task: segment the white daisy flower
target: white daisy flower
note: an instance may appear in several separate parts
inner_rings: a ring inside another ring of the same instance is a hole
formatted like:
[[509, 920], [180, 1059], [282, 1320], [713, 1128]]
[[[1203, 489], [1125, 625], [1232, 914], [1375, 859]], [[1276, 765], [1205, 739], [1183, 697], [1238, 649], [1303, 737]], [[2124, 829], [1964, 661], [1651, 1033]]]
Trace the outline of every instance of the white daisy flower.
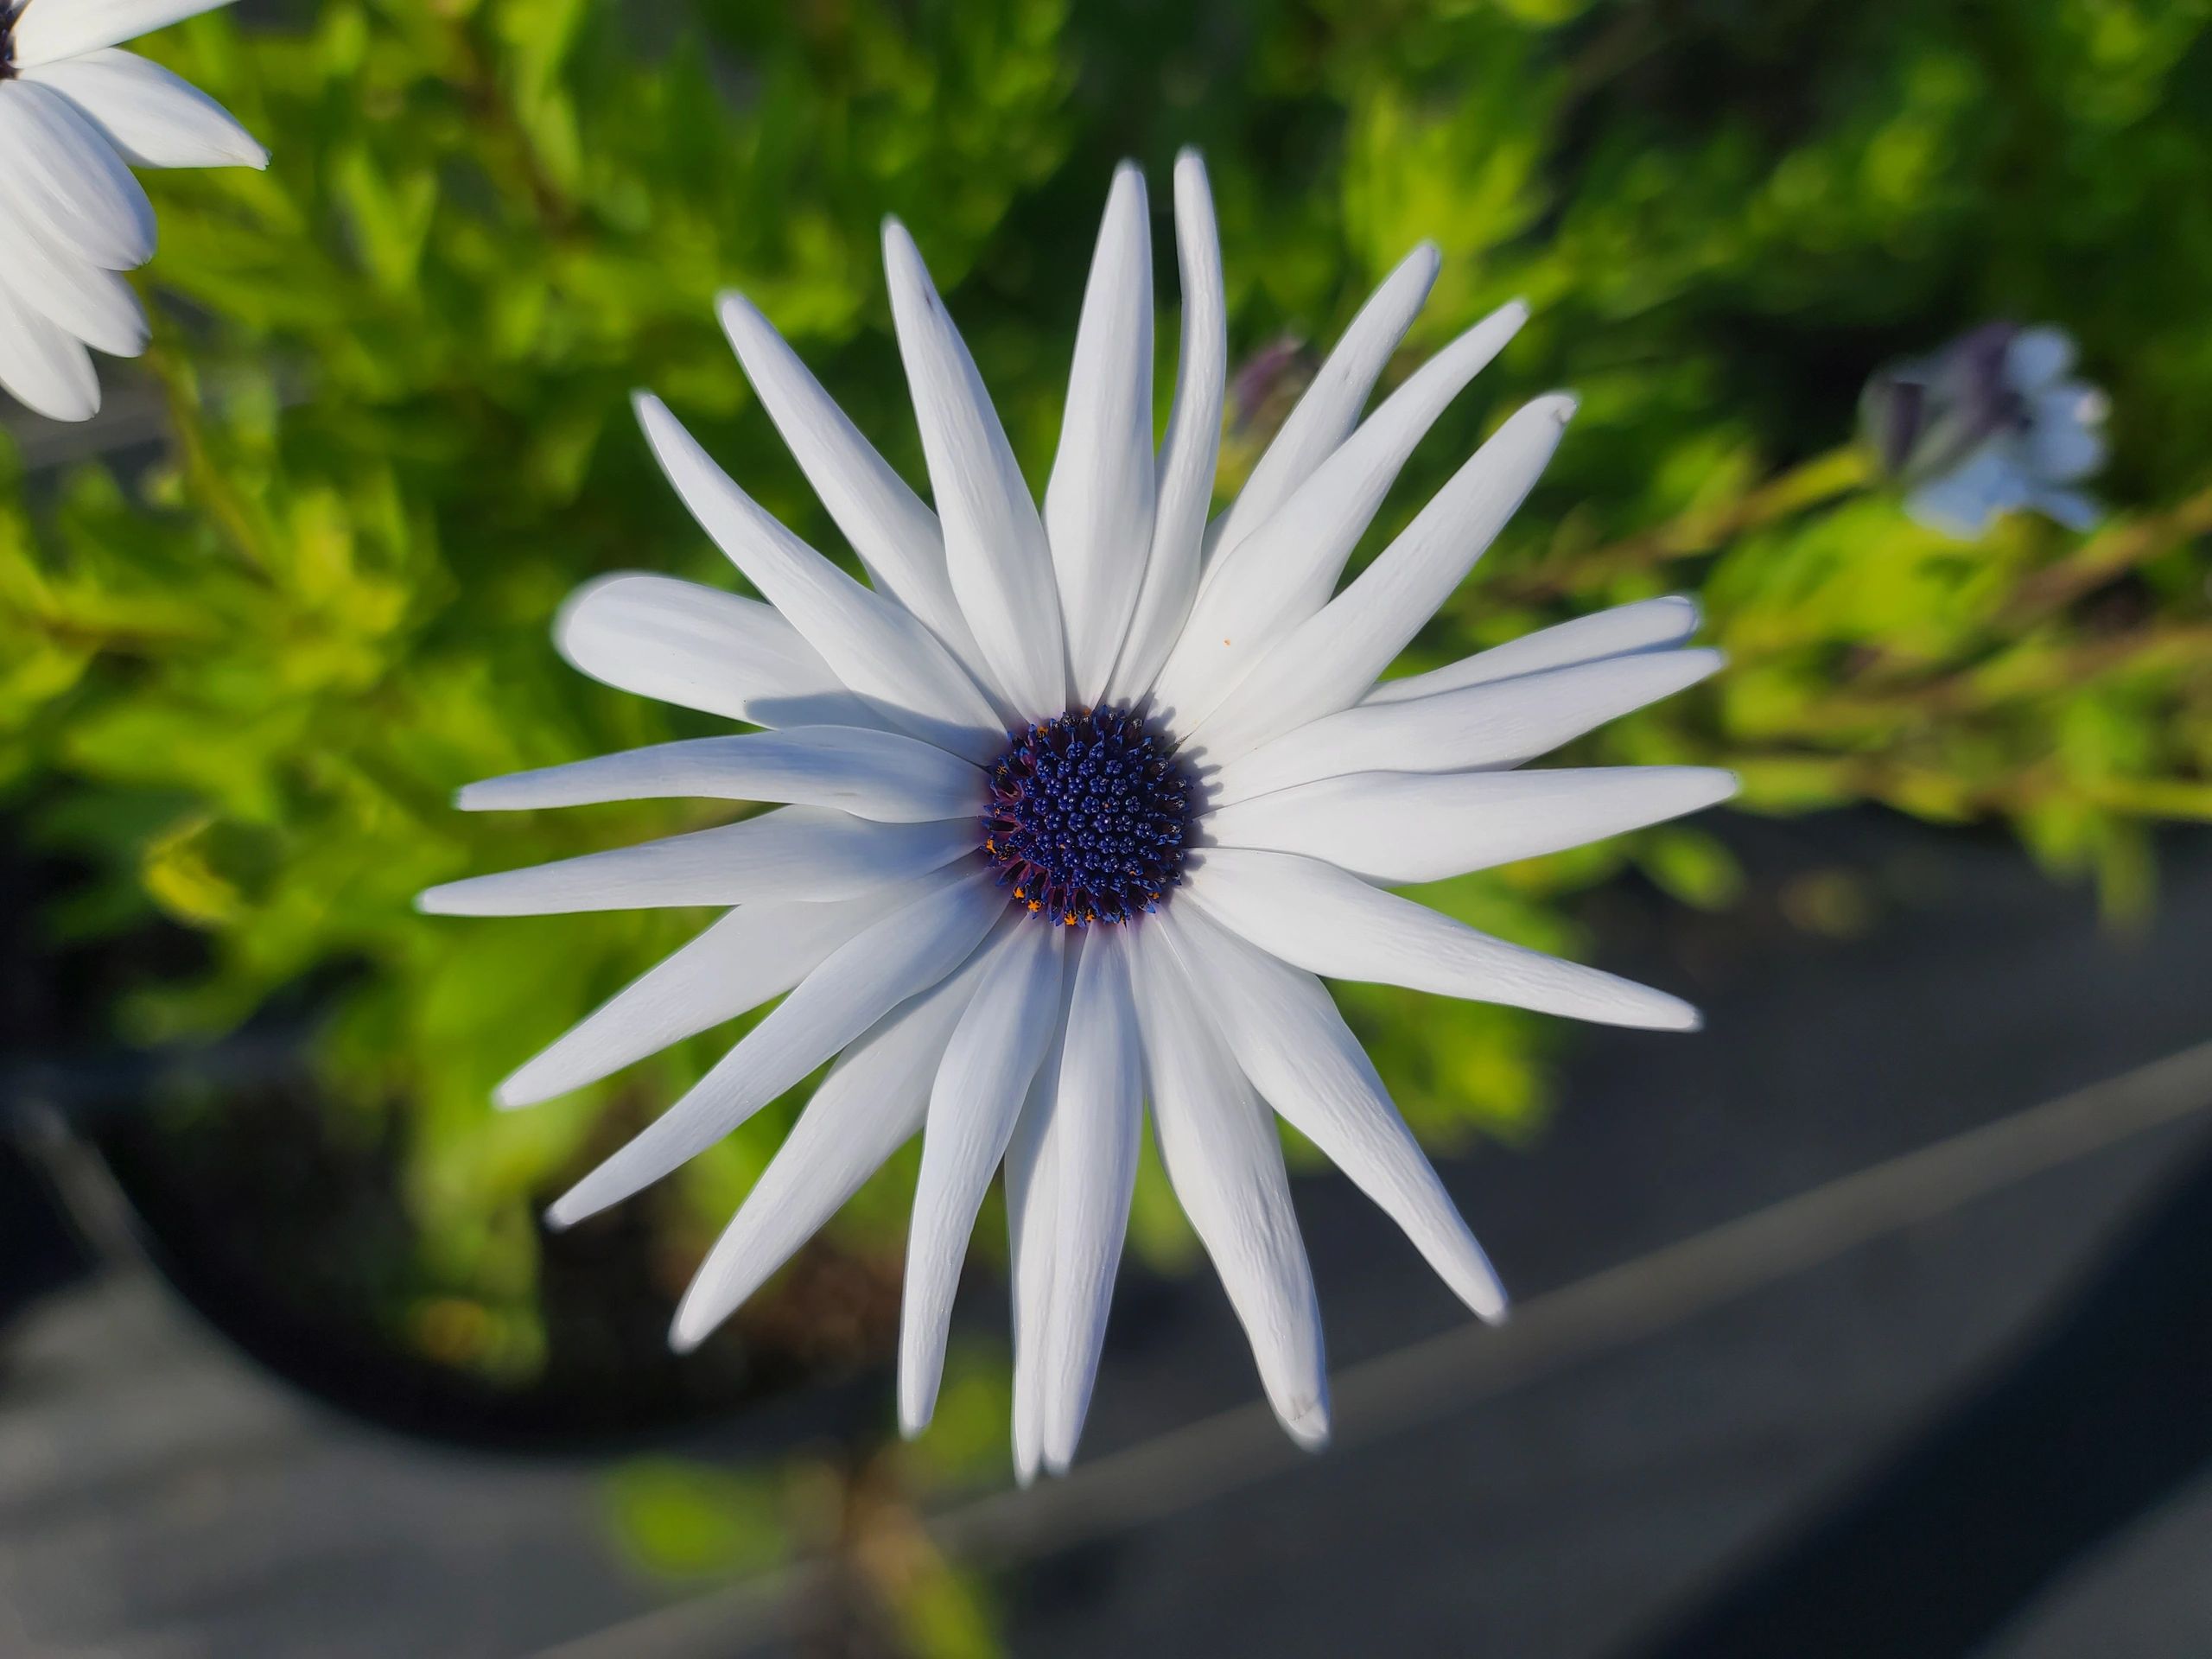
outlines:
[[118, 273], [143, 265], [155, 253], [156, 226], [150, 204], [130, 168], [266, 165], [266, 153], [222, 107], [168, 71], [118, 45], [229, 0], [0, 0], [0, 385], [32, 410], [55, 420], [84, 421], [99, 409], [100, 387], [86, 346], [124, 358], [142, 353], [149, 339], [147, 320], [131, 288]]
[[908, 1433], [931, 1417], [962, 1256], [994, 1171], [1004, 1164], [1012, 1238], [1017, 1472], [1066, 1469], [1084, 1424], [1120, 1255], [1147, 1101], [1166, 1171], [1246, 1326], [1274, 1412], [1304, 1445], [1329, 1432], [1320, 1324], [1270, 1108], [1322, 1149], [1389, 1213], [1478, 1315], [1501, 1317], [1505, 1292], [1318, 976], [1365, 979], [1628, 1026], [1694, 1029], [1698, 1015], [1677, 998], [1494, 939], [1388, 890], [1573, 846], [1709, 805], [1732, 791], [1728, 772], [1666, 766], [1517, 772], [1520, 763], [1714, 671], [1716, 652], [1681, 647], [1698, 620], [1688, 600], [1656, 599], [1559, 626], [1417, 677], [1377, 683], [1533, 486], [1574, 406], [1543, 397], [1510, 417], [1370, 567], [1338, 593], [1347, 559], [1421, 435], [1523, 321], [1516, 303], [1472, 327], [1359, 418], [1439, 268], [1433, 247], [1414, 251], [1356, 318], [1226, 513], [1208, 526], [1225, 378], [1225, 311], [1216, 224], [1203, 165], [1186, 152], [1175, 170], [1183, 360], [1164, 445], [1154, 453], [1152, 263], [1145, 185], [1133, 167], [1116, 176], [1082, 311], [1058, 453], [1039, 513], [969, 355], [903, 226], [885, 232], [892, 303], [937, 503], [934, 513], [887, 466], [753, 306], [728, 296], [721, 319], [761, 400], [873, 581], [857, 582], [761, 511], [651, 396], [637, 404], [650, 442], [686, 504], [763, 600], [633, 574], [587, 586], [558, 619], [560, 649], [607, 683], [769, 729], [664, 745], [469, 785], [459, 801], [474, 810], [685, 795], [789, 804], [728, 826], [431, 889], [425, 910], [477, 917], [655, 906], [731, 906], [730, 912], [513, 1074], [498, 1093], [507, 1107], [560, 1095], [778, 995], [785, 997], [687, 1096], [551, 1207], [564, 1228], [662, 1178], [834, 1057], [841, 1057], [688, 1290], [671, 1339], [693, 1347], [766, 1280], [904, 1141], [924, 1135], [906, 1275], [899, 1395]]

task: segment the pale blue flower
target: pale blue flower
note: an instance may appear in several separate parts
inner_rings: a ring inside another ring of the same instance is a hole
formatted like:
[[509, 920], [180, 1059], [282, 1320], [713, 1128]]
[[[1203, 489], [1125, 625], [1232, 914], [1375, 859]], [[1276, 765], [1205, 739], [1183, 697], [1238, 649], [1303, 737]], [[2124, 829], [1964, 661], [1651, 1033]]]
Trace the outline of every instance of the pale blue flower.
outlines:
[[1963, 540], [1978, 540], [1999, 516], [2021, 510], [2037, 512], [2072, 529], [2087, 530], [2099, 518], [2098, 504], [2078, 486], [2105, 462], [2107, 400], [2098, 389], [2072, 376], [2076, 353], [2071, 339], [2054, 327], [2024, 328], [1998, 321], [1975, 330], [1929, 357], [1892, 366], [1873, 378], [1861, 402], [1865, 427], [1885, 472], [1905, 487], [1904, 509], [1918, 524]]

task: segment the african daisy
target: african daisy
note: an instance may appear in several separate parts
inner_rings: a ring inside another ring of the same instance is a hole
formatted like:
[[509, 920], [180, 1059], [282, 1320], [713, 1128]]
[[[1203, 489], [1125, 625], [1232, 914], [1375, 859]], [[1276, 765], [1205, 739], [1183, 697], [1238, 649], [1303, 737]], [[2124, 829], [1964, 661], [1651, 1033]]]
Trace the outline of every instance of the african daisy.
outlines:
[[267, 154], [223, 109], [177, 76], [118, 44], [229, 0], [0, 0], [0, 385], [32, 410], [57, 420], [85, 421], [100, 407], [100, 385], [86, 346], [128, 358], [143, 352], [149, 337], [145, 315], [130, 286], [116, 273], [145, 264], [156, 250], [153, 208], [130, 168], [265, 167]]
[[1317, 976], [1365, 979], [1629, 1026], [1688, 1030], [1698, 1016], [1678, 999], [1487, 937], [1388, 890], [1562, 849], [1700, 808], [1732, 792], [1729, 773], [1673, 766], [1518, 772], [1519, 763], [1714, 671], [1715, 652], [1680, 648], [1697, 621], [1688, 601], [1656, 599], [1561, 625], [1414, 678], [1377, 680], [1501, 528], [1558, 444], [1573, 400], [1546, 396], [1514, 414], [1358, 578], [1336, 591], [1348, 558], [1421, 435], [1523, 320], [1514, 304], [1459, 336], [1361, 420], [1359, 413], [1438, 271], [1432, 247], [1413, 252], [1358, 315], [1228, 511], [1209, 526], [1225, 375], [1225, 310], [1216, 226], [1203, 164], [1186, 152], [1175, 171], [1183, 364], [1163, 444], [1154, 452], [1152, 255], [1142, 177], [1127, 166], [1116, 177], [1082, 309], [1060, 445], [1039, 513], [969, 354], [905, 229], [886, 226], [891, 301], [937, 506], [925, 507], [839, 410], [756, 308], [732, 295], [721, 317], [759, 396], [871, 578], [853, 580], [755, 505], [652, 397], [637, 401], [646, 436], [683, 499], [763, 600], [639, 574], [607, 577], [577, 594], [556, 625], [567, 658], [607, 683], [768, 729], [668, 744], [469, 785], [459, 804], [481, 810], [681, 795], [789, 804], [724, 827], [433, 888], [424, 909], [479, 917], [657, 906], [729, 906], [729, 912], [509, 1077], [498, 1098], [513, 1107], [568, 1091], [774, 996], [785, 999], [679, 1102], [552, 1206], [560, 1227], [637, 1193], [836, 1056], [840, 1057], [683, 1298], [671, 1338], [689, 1349], [747, 1299], [903, 1141], [922, 1133], [900, 1341], [900, 1419], [912, 1433], [932, 1414], [958, 1269], [989, 1180], [1003, 1163], [1012, 1236], [1017, 1472], [1066, 1469], [1085, 1417], [1128, 1215], [1146, 1103], [1168, 1175], [1246, 1327], [1274, 1410], [1301, 1444], [1328, 1435], [1321, 1329], [1270, 1108], [1314, 1142], [1395, 1219], [1459, 1297], [1486, 1319], [1505, 1309], [1499, 1281]]

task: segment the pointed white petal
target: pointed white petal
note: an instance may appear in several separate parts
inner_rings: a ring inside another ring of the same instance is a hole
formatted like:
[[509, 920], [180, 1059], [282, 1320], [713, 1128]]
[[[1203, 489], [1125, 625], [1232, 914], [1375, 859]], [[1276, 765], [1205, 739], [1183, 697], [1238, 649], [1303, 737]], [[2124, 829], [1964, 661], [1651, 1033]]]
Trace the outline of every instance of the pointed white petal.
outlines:
[[27, 226], [10, 226], [10, 243], [5, 260], [0, 262], [0, 279], [23, 304], [84, 343], [120, 357], [135, 357], [143, 352], [149, 335], [145, 315], [128, 282], [114, 272], [86, 263], [65, 251], [46, 234]]
[[1507, 1300], [1502, 1285], [1325, 988], [1311, 974], [1284, 964], [1224, 931], [1191, 906], [1179, 906], [1158, 918], [1190, 985], [1205, 1001], [1242, 1070], [1276, 1111], [1312, 1141], [1402, 1228], [1452, 1291], [1485, 1320], [1502, 1318]]
[[695, 1276], [675, 1316], [670, 1342], [678, 1351], [690, 1351], [756, 1291], [921, 1125], [932, 1080], [952, 1030], [974, 995], [982, 962], [979, 952], [957, 972], [896, 1008], [845, 1050]]
[[1077, 955], [1059, 1080], [1057, 1225], [1059, 1237], [1046, 1348], [1043, 1458], [1049, 1472], [1063, 1474], [1072, 1460], [1092, 1394], [1133, 1192], [1142, 1118], [1142, 1054], [1129, 985], [1127, 928], [1091, 929]]
[[156, 232], [150, 202], [115, 149], [67, 99], [47, 87], [18, 79], [0, 98], [0, 212], [48, 233], [54, 241], [87, 262], [112, 270], [137, 267], [153, 257]]
[[1211, 537], [1211, 557], [1218, 557], [1264, 523], [1345, 439], [1357, 423], [1369, 395], [1425, 302], [1441, 265], [1435, 245], [1423, 242], [1405, 257], [1367, 302], [1330, 354]]
[[130, 165], [161, 168], [241, 166], [259, 169], [267, 166], [268, 153], [220, 105], [166, 68], [124, 50], [104, 49], [27, 70], [23, 80], [48, 86], [69, 100]]
[[911, 1438], [927, 1426], [938, 1399], [954, 1294], [976, 1216], [1046, 1051], [1052, 1043], [1061, 1004], [1064, 931], [1023, 918], [1014, 918], [992, 944], [975, 995], [949, 1044], [931, 1092], [906, 1257], [899, 1369], [901, 1428]]
[[861, 434], [759, 309], [734, 290], [721, 295], [717, 309], [725, 331], [762, 404], [830, 514], [850, 543], [875, 586], [905, 605], [973, 672], [981, 657], [951, 590], [938, 518]]
[[938, 982], [964, 963], [1007, 907], [990, 870], [980, 870], [932, 890], [861, 933], [830, 956], [674, 1106], [556, 1201], [547, 1214], [550, 1225], [564, 1228], [645, 1188], [718, 1141], [874, 1025], [899, 1003]]
[[1320, 779], [1366, 771], [1437, 772], [1518, 766], [1629, 712], [1674, 694], [1717, 672], [1726, 661], [1718, 651], [1690, 650], [1632, 654], [1475, 684], [1411, 701], [1383, 704], [1362, 703], [1293, 729], [1226, 763], [1212, 781], [1209, 800], [1222, 806]]
[[587, 1084], [787, 991], [836, 950], [899, 904], [899, 890], [875, 891], [858, 899], [820, 903], [766, 901], [738, 907], [636, 980], [501, 1083], [493, 1096], [498, 1106], [510, 1109], [536, 1103]]
[[553, 626], [556, 648], [578, 671], [615, 688], [670, 703], [762, 726], [831, 725], [886, 728], [891, 722], [846, 688], [820, 656], [769, 604], [693, 583], [652, 575], [618, 573], [585, 583], [566, 601]]
[[35, 0], [24, 8], [14, 28], [17, 65], [28, 68], [117, 45], [227, 3], [230, 0]]
[[1182, 295], [1182, 333], [1177, 386], [1157, 469], [1157, 503], [1150, 550], [1131, 623], [1109, 685], [1107, 702], [1132, 702], [1148, 691], [1181, 629], [1198, 587], [1202, 543], [1217, 471], [1226, 373], [1226, 303], [1217, 228], [1204, 163], [1195, 150], [1185, 149], [1178, 157], [1174, 179]]
[[60, 422], [88, 420], [99, 408], [100, 395], [98, 377], [83, 346], [64, 329], [28, 305], [5, 283], [0, 283], [0, 386], [38, 414]]
[[1615, 976], [1491, 938], [1412, 900], [1382, 891], [1329, 863], [1282, 853], [1223, 849], [1209, 852], [1186, 896], [1212, 917], [1255, 946], [1300, 968], [1335, 978], [1389, 983], [1466, 1000], [1495, 1002], [1605, 1024], [1675, 1031], [1697, 1028], [1697, 1012], [1679, 999]]
[[1702, 809], [1732, 796], [1737, 779], [1726, 770], [1680, 766], [1627, 766], [1439, 774], [1356, 772], [1283, 790], [1217, 810], [1204, 822], [1205, 836], [1218, 845], [1295, 853], [1326, 861], [1370, 881], [1396, 885], [1430, 881], [1585, 844]]
[[1678, 645], [1693, 637], [1700, 624], [1700, 609], [1694, 599], [1677, 595], [1634, 602], [1549, 626], [1430, 671], [1378, 683], [1362, 700], [1366, 705], [1395, 702], [1554, 668]]
[[1461, 581], [1530, 490], [1552, 454], [1575, 404], [1571, 397], [1539, 398], [1516, 413], [1451, 480], [1385, 551], [1342, 593], [1274, 645], [1193, 732], [1206, 756], [1223, 762], [1274, 736], [1357, 702]]
[[1194, 726], [1273, 645], [1327, 604], [1345, 564], [1416, 445], [1465, 385], [1501, 351], [1526, 321], [1528, 307], [1516, 301], [1474, 326], [1424, 365], [1293, 492], [1281, 509], [1210, 564], [1185, 629], [1160, 677], [1155, 702], [1185, 729]]
[[1294, 1212], [1275, 1124], [1201, 1013], [1203, 1006], [1157, 929], [1143, 928], [1135, 935], [1133, 976], [1154, 1127], [1167, 1176], [1220, 1277], [1249, 1341], [1269, 1402], [1288, 1433], [1310, 1450], [1325, 1445], [1329, 1435], [1328, 1389], [1319, 1306]]
[[854, 692], [877, 705], [882, 716], [942, 747], [978, 761], [993, 758], [1004, 744], [998, 714], [939, 641], [899, 604], [853, 580], [761, 509], [716, 465], [658, 398], [641, 393], [635, 400], [639, 418], [660, 464], [700, 525]]
[[984, 385], [907, 232], [894, 219], [886, 221], [883, 241], [894, 321], [941, 521], [951, 586], [1001, 692], [1033, 720], [1057, 711], [1067, 702], [1063, 626], [1050, 554], [1036, 507]]
[[1153, 535], [1155, 481], [1153, 436], [1153, 295], [1147, 199], [1142, 175], [1126, 162], [1116, 171], [1095, 252], [1079, 322], [1058, 453], [1046, 492], [1043, 517], [1065, 626], [1071, 687], [1077, 702], [1095, 703], [1101, 696], [1128, 626]]
[[1074, 993], [1075, 974], [1063, 970], [1061, 1001], [1052, 1024], [1049, 1045], [1034, 1077], [1007, 1151], [1004, 1167], [1009, 1242], [1012, 1329], [1014, 1356], [1011, 1433], [1017, 1481], [1025, 1489], [1033, 1482], [1042, 1465], [1048, 1340], [1053, 1325], [1049, 1313], [1059, 1249], [1059, 1122], [1057, 1109], [1065, 1053], [1067, 1012]]
[[986, 794], [984, 776], [976, 766], [914, 737], [856, 728], [806, 726], [785, 729], [672, 742], [471, 784], [460, 790], [455, 804], [463, 810], [525, 810], [632, 799], [681, 797], [802, 804], [837, 809], [860, 817], [884, 822], [924, 822], [978, 813]]
[[416, 903], [426, 914], [515, 916], [620, 909], [734, 905], [765, 899], [832, 900], [917, 878], [976, 850], [974, 818], [912, 824], [880, 824], [818, 807], [788, 807], [728, 825], [536, 866], [450, 882], [423, 892]]

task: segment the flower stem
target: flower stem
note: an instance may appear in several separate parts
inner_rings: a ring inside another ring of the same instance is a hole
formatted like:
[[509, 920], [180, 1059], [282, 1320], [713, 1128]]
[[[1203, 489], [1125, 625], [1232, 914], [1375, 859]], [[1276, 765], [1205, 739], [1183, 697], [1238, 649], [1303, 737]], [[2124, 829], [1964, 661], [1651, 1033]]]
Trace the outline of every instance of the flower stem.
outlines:
[[1656, 566], [1717, 551], [1738, 535], [1850, 493], [1870, 481], [1872, 458], [1857, 444], [1847, 444], [1803, 462], [1721, 507], [1693, 508], [1661, 525], [1591, 550], [1549, 556], [1528, 570], [1501, 579], [1497, 588], [1507, 600], [1529, 601], [1587, 592]]

